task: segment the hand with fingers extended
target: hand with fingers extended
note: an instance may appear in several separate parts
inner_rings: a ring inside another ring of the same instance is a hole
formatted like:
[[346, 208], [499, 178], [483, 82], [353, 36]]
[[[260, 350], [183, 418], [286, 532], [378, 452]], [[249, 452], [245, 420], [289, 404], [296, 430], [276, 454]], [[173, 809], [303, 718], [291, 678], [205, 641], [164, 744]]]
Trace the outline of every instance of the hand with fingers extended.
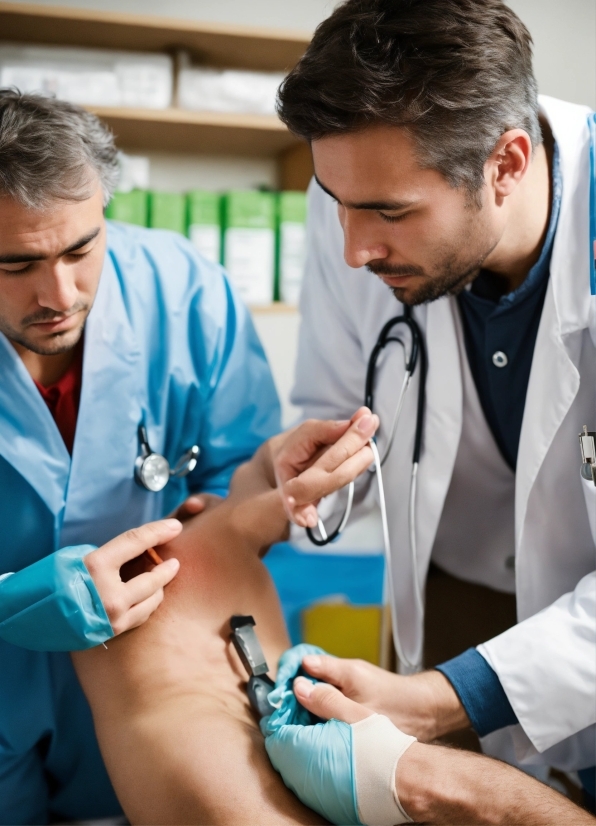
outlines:
[[179, 562], [172, 558], [127, 581], [122, 580], [121, 568], [151, 548], [168, 542], [180, 533], [182, 526], [178, 520], [172, 518], [150, 523], [123, 533], [99, 548], [86, 555], [83, 560], [100, 596], [115, 636], [144, 623], [160, 604], [164, 596], [164, 587], [172, 580], [179, 570]]
[[399, 759], [416, 739], [397, 729], [387, 718], [345, 697], [333, 686], [322, 683], [315, 684], [302, 676], [291, 678], [300, 672], [302, 658], [307, 654], [320, 655], [309, 646], [297, 646], [282, 655], [275, 688], [268, 698], [277, 709], [261, 722], [267, 752], [273, 765], [281, 775], [286, 785], [308, 806], [335, 824], [363, 824], [392, 826], [411, 820], [399, 803], [396, 790], [396, 768]]
[[320, 499], [340, 489], [360, 475], [374, 461], [369, 442], [379, 426], [379, 418], [366, 407], [361, 407], [350, 420], [338, 421], [308, 420], [288, 433], [281, 442], [273, 458], [275, 476], [282, 498], [284, 508], [289, 519], [301, 527], [315, 527], [317, 523], [317, 505]]

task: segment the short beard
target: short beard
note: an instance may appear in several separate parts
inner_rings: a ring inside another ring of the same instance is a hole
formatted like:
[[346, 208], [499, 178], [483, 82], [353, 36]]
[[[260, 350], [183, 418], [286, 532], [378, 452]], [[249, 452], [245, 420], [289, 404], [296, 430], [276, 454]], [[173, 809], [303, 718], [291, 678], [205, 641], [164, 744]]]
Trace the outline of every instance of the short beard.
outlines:
[[[20, 345], [30, 351], [42, 356], [47, 356], [58, 355], [72, 350], [79, 342], [83, 334], [85, 326], [83, 322], [80, 327], [67, 333], [57, 333], [50, 337], [48, 341], [44, 344], [32, 342], [23, 335], [5, 333], [10, 340]], [[68, 341], [64, 343], [63, 339], [67, 334], [69, 337]]]
[[79, 342], [83, 334], [90, 306], [86, 304], [76, 304], [68, 315], [73, 315], [82, 311], [86, 311], [84, 320], [79, 327], [63, 333], [59, 332], [50, 335], [44, 343], [31, 341], [26, 334], [27, 327], [34, 323], [48, 321], [56, 318], [56, 313], [49, 310], [42, 310], [24, 318], [21, 323], [23, 328], [20, 332], [14, 329], [0, 318], [0, 331], [10, 340], [26, 349], [39, 355], [46, 356], [58, 355], [72, 350]]
[[437, 275], [430, 275], [421, 267], [410, 265], [394, 266], [380, 262], [367, 265], [367, 269], [377, 275], [402, 276], [419, 276], [423, 278], [422, 285], [409, 294], [407, 288], [390, 287], [395, 298], [403, 304], [414, 306], [432, 302], [446, 295], [459, 295], [478, 275], [486, 258], [492, 252], [492, 248], [483, 253], [478, 259], [463, 266], [454, 255], [442, 261]]

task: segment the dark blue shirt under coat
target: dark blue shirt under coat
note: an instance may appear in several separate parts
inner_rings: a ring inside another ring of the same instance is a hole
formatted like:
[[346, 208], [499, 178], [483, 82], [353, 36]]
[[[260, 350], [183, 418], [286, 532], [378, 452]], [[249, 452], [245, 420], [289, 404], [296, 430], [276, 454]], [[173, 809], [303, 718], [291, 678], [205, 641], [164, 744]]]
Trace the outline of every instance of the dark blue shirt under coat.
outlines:
[[[515, 470], [527, 390], [536, 339], [548, 283], [552, 248], [559, 215], [562, 189], [558, 151], [555, 145], [552, 170], [552, 203], [548, 229], [539, 258], [519, 287], [509, 294], [502, 294], [503, 280], [483, 269], [468, 289], [462, 292], [457, 298], [462, 320], [467, 358], [485, 417], [502, 455], [511, 468]], [[495, 353], [504, 354], [508, 363], [504, 366], [496, 366], [493, 360]]]

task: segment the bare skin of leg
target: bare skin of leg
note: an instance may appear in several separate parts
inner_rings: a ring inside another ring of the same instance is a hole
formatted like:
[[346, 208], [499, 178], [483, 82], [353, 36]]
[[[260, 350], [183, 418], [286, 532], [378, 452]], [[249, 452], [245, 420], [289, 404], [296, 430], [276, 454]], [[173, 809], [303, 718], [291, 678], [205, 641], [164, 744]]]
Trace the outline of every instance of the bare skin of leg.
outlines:
[[163, 559], [175, 556], [181, 563], [180, 573], [167, 587], [164, 602], [144, 625], [91, 650], [72, 654], [76, 670], [90, 704], [103, 757], [123, 809], [132, 824], [276, 824], [311, 824], [324, 822], [289, 791], [268, 760], [257, 722], [251, 711], [245, 694], [246, 673], [229, 640], [229, 618], [234, 614], [253, 614], [257, 624], [256, 630], [273, 676], [280, 654], [290, 645], [274, 585], [259, 557], [262, 550], [285, 534], [286, 522], [279, 494], [266, 484], [258, 492], [242, 467], [235, 475], [230, 497], [184, 525], [184, 531], [173, 541], [157, 550]]

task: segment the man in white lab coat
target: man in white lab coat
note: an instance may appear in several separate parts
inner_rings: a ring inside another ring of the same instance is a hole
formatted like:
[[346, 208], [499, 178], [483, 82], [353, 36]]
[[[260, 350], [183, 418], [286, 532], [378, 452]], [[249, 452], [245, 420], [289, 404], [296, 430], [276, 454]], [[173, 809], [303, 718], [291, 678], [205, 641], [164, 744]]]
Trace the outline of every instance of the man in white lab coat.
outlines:
[[[424, 335], [428, 357], [426, 404], [413, 529], [417, 549], [413, 555], [408, 510], [420, 370], [415, 374], [405, 400], [394, 443], [383, 471], [392, 552], [393, 608], [402, 648], [411, 662], [421, 662], [422, 620], [415, 593], [416, 581], [424, 584], [430, 562], [454, 578], [516, 595], [518, 624], [433, 670], [409, 676], [388, 675], [348, 661], [320, 660], [310, 671], [389, 717], [402, 729], [426, 740], [472, 724], [488, 750], [509, 758], [579, 771], [586, 790], [594, 794], [596, 711], [596, 597], [595, 546], [596, 487], [581, 478], [578, 435], [584, 424], [596, 431], [596, 355], [590, 331], [589, 191], [589, 110], [536, 94], [529, 32], [512, 11], [498, 0], [347, 0], [319, 28], [303, 59], [287, 78], [280, 92], [280, 115], [290, 129], [311, 142], [316, 180], [310, 185], [309, 248], [301, 305], [303, 319], [293, 400], [309, 417], [347, 417], [362, 402], [368, 357], [384, 324], [409, 306]], [[380, 418], [379, 449], [384, 452], [404, 374], [403, 350], [395, 345], [378, 360], [374, 407]], [[365, 474], [355, 497], [361, 513], [378, 496], [373, 474]], [[327, 520], [334, 526], [345, 505], [342, 499]]]

